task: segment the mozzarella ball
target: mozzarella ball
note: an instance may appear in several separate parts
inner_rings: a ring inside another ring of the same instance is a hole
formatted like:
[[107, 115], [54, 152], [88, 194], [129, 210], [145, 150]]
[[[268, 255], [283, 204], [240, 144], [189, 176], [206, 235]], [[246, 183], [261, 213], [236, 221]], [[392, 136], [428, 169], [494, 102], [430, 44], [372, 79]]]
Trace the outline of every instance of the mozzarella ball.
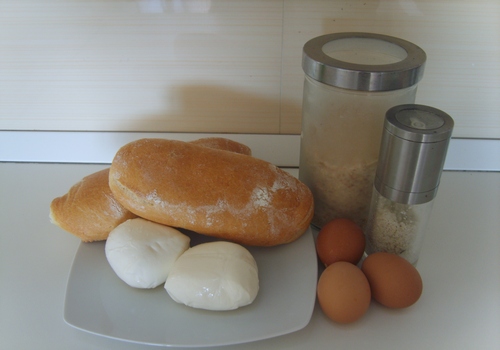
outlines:
[[233, 243], [220, 241], [201, 244], [189, 249], [178, 258], [165, 284], [165, 289], [174, 301], [195, 308], [210, 310], [232, 310], [252, 303], [256, 297], [259, 289], [258, 268], [256, 262], [250, 252], [240, 245]]
[[179, 256], [189, 248], [190, 238], [176, 229], [139, 218], [134, 218], [121, 224], [111, 231], [105, 245], [105, 254], [110, 265], [119, 278], [132, 287], [139, 288], [154, 288], [165, 282], [172, 267]]

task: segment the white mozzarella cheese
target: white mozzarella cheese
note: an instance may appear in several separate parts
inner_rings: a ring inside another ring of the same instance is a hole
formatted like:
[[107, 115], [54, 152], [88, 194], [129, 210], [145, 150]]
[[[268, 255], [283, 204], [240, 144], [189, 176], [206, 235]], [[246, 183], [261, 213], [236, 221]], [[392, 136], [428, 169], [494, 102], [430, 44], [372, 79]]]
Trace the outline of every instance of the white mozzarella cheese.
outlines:
[[195, 308], [210, 310], [232, 310], [252, 303], [258, 294], [259, 287], [258, 268], [255, 260], [249, 251], [240, 245], [228, 242], [211, 242], [198, 245], [189, 249], [177, 259], [165, 283], [165, 288], [169, 295], [177, 302]]
[[176, 229], [139, 218], [134, 218], [119, 225], [110, 233], [105, 245], [105, 254], [110, 265], [119, 278], [132, 287], [141, 288], [154, 288], [165, 282], [170, 271], [178, 257], [189, 248], [190, 238]]

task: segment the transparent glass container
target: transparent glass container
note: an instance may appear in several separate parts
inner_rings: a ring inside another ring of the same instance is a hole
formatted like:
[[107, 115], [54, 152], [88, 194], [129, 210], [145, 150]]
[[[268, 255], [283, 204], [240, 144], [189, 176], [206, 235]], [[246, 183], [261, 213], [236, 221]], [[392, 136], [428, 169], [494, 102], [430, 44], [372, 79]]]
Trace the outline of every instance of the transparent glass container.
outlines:
[[417, 84], [422, 78], [426, 56], [424, 51], [414, 44], [397, 38], [367, 33], [337, 33], [314, 38], [304, 45], [303, 64], [305, 75], [303, 97], [302, 127], [299, 172], [299, 179], [311, 188], [315, 202], [315, 213], [312, 224], [320, 228], [329, 221], [341, 217], [351, 219], [363, 227], [367, 220], [383, 127], [385, 112], [395, 105], [415, 103]]
[[371, 203], [370, 214], [365, 228], [366, 242], [366, 254], [371, 254], [377, 252], [386, 252], [398, 255], [404, 258], [414, 265], [417, 263], [422, 246], [425, 233], [431, 213], [434, 201], [418, 204], [399, 203], [383, 196], [374, 187]]
[[373, 192], [368, 219], [364, 231], [366, 238], [365, 251], [367, 255], [377, 252], [387, 252], [401, 256], [413, 264], [417, 264], [426, 230], [439, 184], [454, 123], [452, 118], [442, 111], [428, 106], [409, 104], [393, 107], [387, 111], [384, 123], [383, 133], [380, 147], [379, 160], [373, 185]]

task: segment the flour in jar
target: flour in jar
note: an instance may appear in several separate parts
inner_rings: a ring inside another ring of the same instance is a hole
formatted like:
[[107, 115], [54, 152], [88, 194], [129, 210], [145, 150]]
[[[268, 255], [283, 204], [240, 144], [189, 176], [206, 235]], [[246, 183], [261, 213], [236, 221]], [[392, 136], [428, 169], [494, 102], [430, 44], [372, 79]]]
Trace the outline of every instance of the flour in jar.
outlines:
[[310, 188], [313, 194], [315, 205], [315, 211], [313, 222], [317, 226], [321, 227], [328, 222], [336, 218], [348, 218], [356, 222], [360, 227], [364, 227], [368, 215], [377, 161], [373, 161], [365, 163], [337, 165], [320, 159], [311, 157], [307, 160], [308, 166], [302, 169], [314, 169], [311, 171], [303, 171], [301, 178]]

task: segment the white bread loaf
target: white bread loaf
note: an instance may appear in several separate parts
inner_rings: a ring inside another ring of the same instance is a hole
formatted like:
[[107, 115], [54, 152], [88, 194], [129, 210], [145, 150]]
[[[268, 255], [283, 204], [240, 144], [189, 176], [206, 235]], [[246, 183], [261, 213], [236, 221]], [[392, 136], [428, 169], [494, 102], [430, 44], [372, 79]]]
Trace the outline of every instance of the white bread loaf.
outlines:
[[214, 137], [205, 137], [207, 138], [202, 138], [189, 142], [197, 145], [211, 148], [216, 149], [224, 150], [233, 152], [248, 155], [252, 155], [251, 149], [247, 146], [238, 142], [226, 138]]
[[[119, 202], [115, 200], [109, 186], [109, 168], [87, 176], [70, 188], [66, 194], [53, 200], [50, 206], [50, 216], [52, 223], [73, 234], [85, 242], [99, 241], [106, 240], [110, 231], [123, 222], [136, 216], [122, 206]], [[215, 137], [206, 137], [191, 142], [202, 146], [250, 155], [252, 150], [245, 145], [225, 138]]]
[[123, 146], [117, 153], [110, 168], [109, 185], [116, 199], [125, 207], [140, 217], [170, 226], [188, 229], [203, 234], [221, 238], [242, 244], [258, 246], [270, 246], [292, 242], [302, 235], [308, 229], [313, 213], [313, 197], [308, 187], [291, 175], [267, 162], [250, 156], [208, 148], [185, 142], [161, 139], [142, 139]]
[[78, 237], [85, 242], [99, 241], [106, 240], [110, 231], [120, 224], [131, 218], [135, 218], [136, 215], [124, 208], [114, 197], [108, 185], [109, 179], [109, 168], [107, 168], [87, 176], [71, 187], [65, 195], [53, 199], [50, 206], [50, 221], [68, 232]]

